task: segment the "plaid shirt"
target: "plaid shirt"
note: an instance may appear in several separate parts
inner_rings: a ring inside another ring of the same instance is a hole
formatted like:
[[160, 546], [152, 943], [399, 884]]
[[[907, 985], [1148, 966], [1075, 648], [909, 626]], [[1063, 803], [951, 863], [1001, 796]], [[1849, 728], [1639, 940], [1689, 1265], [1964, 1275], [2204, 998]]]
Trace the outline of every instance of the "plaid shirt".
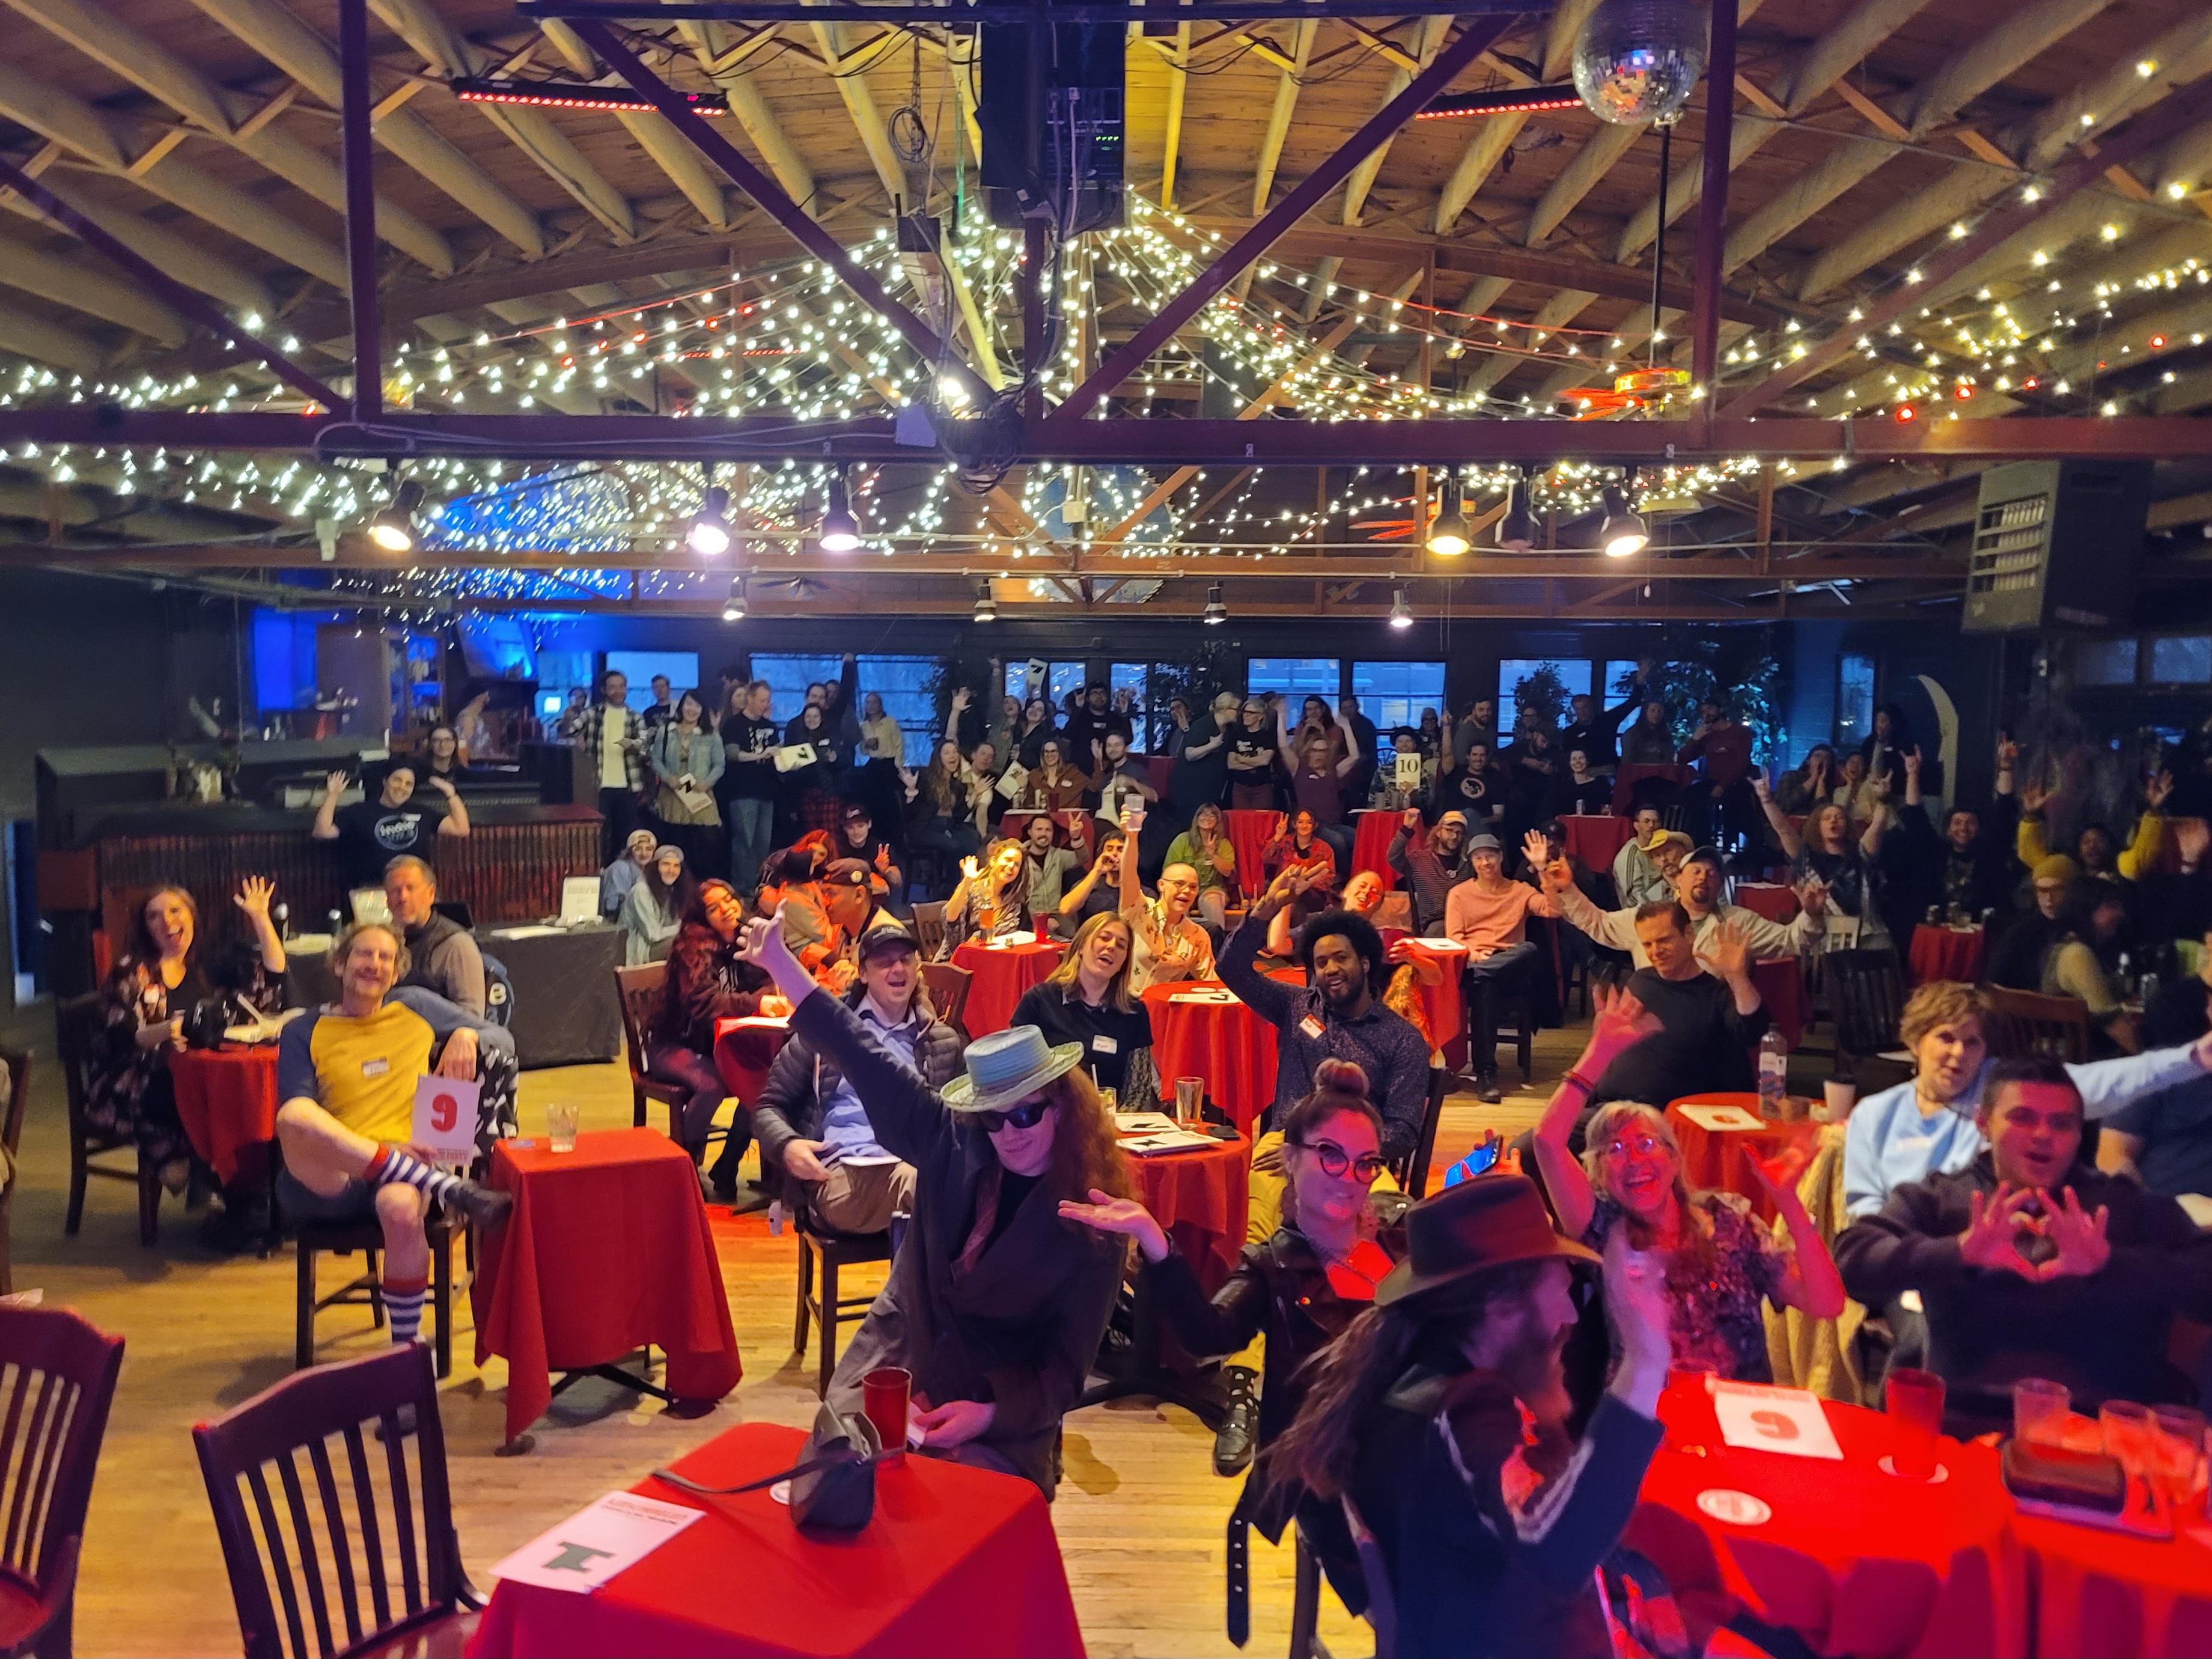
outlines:
[[[623, 763], [630, 792], [642, 795], [646, 787], [645, 761], [642, 747], [645, 732], [643, 720], [636, 711], [625, 707], [619, 711], [623, 720]], [[590, 755], [596, 775], [603, 747], [604, 724], [609, 710], [606, 703], [595, 702], [586, 712], [578, 729], [577, 744]]]

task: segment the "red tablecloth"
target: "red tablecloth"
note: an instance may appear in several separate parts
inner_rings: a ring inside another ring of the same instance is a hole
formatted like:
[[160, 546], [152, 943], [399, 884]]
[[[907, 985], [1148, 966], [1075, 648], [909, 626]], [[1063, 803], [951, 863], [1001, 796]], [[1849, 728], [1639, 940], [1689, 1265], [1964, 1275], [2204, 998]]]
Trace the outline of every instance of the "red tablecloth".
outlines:
[[1809, 1002], [1800, 962], [1792, 957], [1753, 962], [1751, 975], [1773, 1023], [1792, 1050], [1798, 1047], [1810, 1017]]
[[1046, 814], [1027, 810], [1004, 812], [1000, 821], [1000, 832], [1002, 838], [1019, 840], [1024, 836], [1029, 820], [1040, 815], [1051, 817], [1064, 832], [1069, 842], [1081, 848], [1086, 865], [1095, 860], [1097, 834], [1097, 820], [1092, 813], [1079, 809], [1064, 809]]
[[1786, 1146], [1802, 1146], [1808, 1156], [1815, 1150], [1823, 1126], [1809, 1120], [1765, 1125], [1757, 1130], [1710, 1130], [1692, 1120], [1680, 1110], [1684, 1105], [1736, 1106], [1757, 1116], [1759, 1097], [1754, 1093], [1719, 1092], [1690, 1097], [1667, 1104], [1665, 1116], [1682, 1152], [1684, 1181], [1692, 1188], [1723, 1190], [1746, 1197], [1763, 1221], [1771, 1222], [1776, 1209], [1749, 1164], [1752, 1156], [1770, 1162]]
[[769, 1025], [726, 1018], [716, 1021], [714, 1062], [730, 1095], [748, 1109], [758, 1099], [772, 1063], [790, 1036], [787, 1023]]
[[1800, 908], [1794, 891], [1784, 884], [1774, 883], [1737, 882], [1733, 888], [1734, 902], [1780, 925], [1786, 925], [1796, 917]]
[[1609, 872], [1617, 853], [1634, 837], [1633, 818], [1617, 815], [1567, 815], [1559, 820], [1563, 827], [1567, 851], [1589, 870]]
[[1249, 1134], [1273, 1102], [1277, 1073], [1276, 1032], [1240, 1000], [1176, 1003], [1174, 997], [1202, 988], [1190, 984], [1173, 983], [1151, 987], [1142, 994], [1152, 1024], [1154, 1063], [1163, 1098], [1171, 1103], [1176, 1079], [1187, 1075], [1206, 1079], [1207, 1097], [1227, 1115], [1241, 1132]]
[[1916, 985], [1936, 980], [1957, 981], [1973, 985], [1980, 981], [1984, 957], [1984, 930], [1978, 927], [1961, 928], [1922, 924], [1915, 927], [1909, 951], [1908, 969], [1910, 983]]
[[[474, 1659], [524, 1659], [567, 1655], [794, 1656], [896, 1655], [1081, 1656], [1085, 1651], [1048, 1509], [1037, 1488], [1024, 1480], [911, 1454], [878, 1470], [874, 1517], [858, 1534], [805, 1535], [767, 1492], [704, 1498], [647, 1478], [631, 1489], [647, 1498], [706, 1510], [707, 1516], [588, 1595], [501, 1581], [494, 1590], [468, 1650]], [[708, 1485], [736, 1485], [774, 1474], [794, 1462], [805, 1437], [796, 1430], [762, 1423], [733, 1428], [674, 1462], [678, 1474]]]
[[1398, 875], [1388, 864], [1389, 846], [1403, 822], [1403, 813], [1370, 809], [1354, 813], [1355, 834], [1351, 873], [1371, 871], [1379, 878], [1386, 894], [1398, 886]]
[[[1878, 1462], [1895, 1443], [1894, 1427], [1882, 1413], [1832, 1401], [1821, 1402], [1844, 1456], [1835, 1462], [1726, 1446], [1718, 1434], [1709, 1395], [1699, 1383], [1671, 1387], [1661, 1402], [1668, 1437], [1650, 1467], [1626, 1541], [1655, 1560], [1686, 1605], [1740, 1602], [1769, 1621], [1790, 1627], [1823, 1655], [2018, 1657], [2027, 1652], [2026, 1573], [1995, 1451], [1984, 1446], [1940, 1442], [1943, 1480], [1911, 1483], [1882, 1472]], [[1765, 1521], [1738, 1524], [1713, 1518], [1698, 1505], [1700, 1493], [1746, 1493], [1771, 1510]]]
[[1452, 942], [1419, 938], [1397, 928], [1378, 928], [1386, 948], [1402, 941], [1413, 951], [1436, 963], [1441, 973], [1437, 985], [1421, 984], [1420, 999], [1432, 1040], [1443, 1051], [1448, 1066], [1455, 1071], [1465, 1068], [1468, 1049], [1462, 982], [1468, 954], [1467, 948]]
[[1025, 992], [1048, 977], [1058, 963], [1066, 945], [1057, 941], [988, 946], [971, 941], [957, 948], [951, 962], [972, 975], [962, 1021], [971, 1040], [1003, 1030], [1011, 1024], [1014, 1010]]
[[742, 1372], [719, 1263], [690, 1156], [654, 1128], [629, 1128], [581, 1133], [573, 1152], [557, 1155], [543, 1139], [501, 1141], [491, 1152], [489, 1184], [516, 1195], [508, 1221], [484, 1237], [473, 1290], [478, 1365], [495, 1352], [509, 1360], [506, 1426], [511, 1441], [543, 1414], [550, 1401], [550, 1372], [614, 1363], [647, 1342], [666, 1352], [665, 1388], [683, 1400], [720, 1401], [737, 1386]]
[[1679, 787], [1692, 781], [1695, 774], [1690, 767], [1673, 764], [1623, 764], [1616, 768], [1613, 800], [1615, 813], [1633, 817], [1629, 809], [1637, 784], [1647, 779], [1656, 778]]
[[193, 1150], [227, 1185], [240, 1174], [240, 1153], [274, 1141], [277, 1107], [276, 1046], [267, 1044], [211, 1050], [178, 1050], [167, 1056], [178, 1113]]
[[1264, 849], [1285, 829], [1285, 815], [1275, 811], [1226, 810], [1224, 814], [1225, 827], [1235, 855], [1237, 880], [1240, 890], [1248, 899], [1257, 897], [1267, 887], [1262, 869]]
[[1237, 1265], [1245, 1243], [1252, 1142], [1242, 1134], [1205, 1149], [1128, 1158], [1139, 1200], [1170, 1236], [1209, 1293], [1218, 1288]]

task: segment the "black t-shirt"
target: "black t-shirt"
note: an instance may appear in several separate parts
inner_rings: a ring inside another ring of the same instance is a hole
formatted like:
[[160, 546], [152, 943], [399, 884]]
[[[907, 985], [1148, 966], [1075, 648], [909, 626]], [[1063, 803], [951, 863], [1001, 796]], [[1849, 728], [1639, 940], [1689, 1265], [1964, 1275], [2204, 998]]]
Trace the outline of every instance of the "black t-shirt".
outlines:
[[386, 867], [392, 859], [407, 854], [430, 860], [445, 811], [441, 804], [418, 791], [399, 807], [387, 807], [379, 799], [368, 799], [341, 808], [334, 816], [343, 883], [348, 890], [381, 885]]
[[1767, 1030], [1771, 1019], [1764, 1006], [1747, 1017], [1735, 1012], [1733, 994], [1725, 982], [1706, 971], [1684, 981], [1670, 981], [1648, 968], [1632, 975], [1626, 987], [1661, 1023], [1661, 1030], [1617, 1057], [1596, 1082], [1590, 1104], [1619, 1099], [1639, 1101], [1662, 1109], [1668, 1102], [1688, 1095], [1721, 1091], [1750, 1091], [1755, 1084], [1749, 1052]]
[[1152, 1045], [1152, 1030], [1148, 1010], [1140, 1000], [1127, 1013], [1110, 1004], [1093, 1008], [1065, 987], [1038, 983], [1024, 994], [1014, 1011], [1011, 1024], [1036, 1024], [1052, 1045], [1078, 1042], [1084, 1044], [1083, 1067], [1098, 1087], [1121, 1091], [1130, 1055]]
[[1613, 792], [1612, 780], [1594, 775], [1583, 783], [1577, 783], [1571, 775], [1562, 775], [1553, 793], [1554, 810], [1564, 813], [1598, 815], [1609, 805]]
[[1271, 781], [1272, 775], [1270, 769], [1248, 766], [1255, 758], [1273, 758], [1277, 747], [1273, 734], [1264, 728], [1257, 732], [1248, 730], [1240, 724], [1231, 731], [1227, 751], [1245, 760], [1248, 765], [1228, 771], [1229, 781], [1248, 785], [1264, 783]]
[[740, 762], [734, 757], [746, 754], [769, 755], [781, 744], [781, 729], [774, 720], [738, 714], [726, 718], [720, 728], [729, 760], [723, 775], [728, 799], [772, 799], [776, 795], [778, 774], [771, 762]]

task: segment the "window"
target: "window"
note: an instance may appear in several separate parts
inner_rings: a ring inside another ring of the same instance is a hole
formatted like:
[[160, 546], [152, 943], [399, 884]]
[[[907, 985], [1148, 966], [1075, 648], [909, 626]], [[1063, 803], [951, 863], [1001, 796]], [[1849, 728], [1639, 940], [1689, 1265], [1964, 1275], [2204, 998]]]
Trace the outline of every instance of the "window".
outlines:
[[842, 655], [781, 654], [754, 653], [750, 659], [754, 678], [769, 681], [772, 690], [770, 717], [781, 725], [796, 718], [805, 702], [805, 693], [809, 684], [818, 682], [835, 684], [842, 675]]
[[1616, 705], [1633, 690], [1638, 664], [1634, 661], [1608, 660], [1602, 664], [1601, 690], [1595, 693], [1601, 707]]
[[899, 723], [904, 739], [904, 763], [917, 769], [927, 763], [942, 726], [928, 684], [939, 670], [939, 661], [933, 657], [895, 655], [862, 655], [858, 659], [859, 680], [863, 699], [872, 691], [881, 696], [886, 714]]
[[1522, 698], [1519, 690], [1522, 683], [1547, 670], [1560, 685], [1555, 707], [1542, 700], [1540, 710], [1555, 729], [1567, 720], [1568, 697], [1591, 692], [1592, 665], [1588, 659], [1504, 659], [1500, 662], [1499, 697], [1501, 721], [1509, 708], [1513, 709], [1516, 724]]
[[[1130, 711], [1133, 748], [1144, 754], [1164, 752], [1171, 726], [1167, 702], [1174, 695], [1172, 680], [1164, 664], [1115, 662], [1110, 665], [1109, 684], [1116, 700], [1125, 689], [1134, 695]], [[1194, 718], [1203, 710], [1193, 709]]]
[[2076, 646], [2074, 654], [2075, 678], [2081, 685], [2131, 685], [2136, 682], [2140, 642], [2132, 637], [2102, 641], [2083, 641]]
[[1875, 691], [1875, 670], [1874, 659], [1870, 655], [1846, 653], [1839, 658], [1835, 728], [1838, 749], [1855, 749], [1871, 733]]
[[1385, 733], [1400, 726], [1419, 727], [1423, 708], [1434, 708], [1441, 714], [1444, 706], [1445, 665], [1438, 661], [1354, 662], [1352, 667], [1352, 690], [1361, 701], [1361, 712]]
[[2154, 683], [2201, 685], [2212, 682], [2212, 635], [2154, 639], [2151, 643], [2150, 679]]
[[1341, 692], [1342, 662], [1336, 659], [1276, 659], [1255, 657], [1247, 659], [1247, 690], [1255, 696], [1271, 691], [1285, 693], [1294, 705], [1306, 695], [1321, 696], [1333, 708]]
[[[1047, 693], [1055, 722], [1061, 718], [1067, 693], [1081, 689], [1088, 681], [1088, 664], [1083, 661], [1056, 661], [1047, 664]], [[1005, 694], [1026, 700], [1028, 660], [1006, 664], [1005, 670]]]

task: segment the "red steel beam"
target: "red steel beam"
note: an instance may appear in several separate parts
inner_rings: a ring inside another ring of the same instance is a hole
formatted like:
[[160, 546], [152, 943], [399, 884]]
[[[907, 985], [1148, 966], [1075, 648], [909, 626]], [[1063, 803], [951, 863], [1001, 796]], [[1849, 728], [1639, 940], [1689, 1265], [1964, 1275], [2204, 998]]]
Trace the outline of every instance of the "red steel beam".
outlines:
[[1449, 43], [1406, 87], [1285, 198], [1243, 234], [1115, 354], [1084, 381], [1044, 423], [1049, 428], [1078, 423], [1279, 238], [1348, 177], [1364, 158], [1407, 123], [1501, 34], [1514, 19], [1495, 15], [1471, 24]]
[[759, 169], [637, 58], [605, 22], [585, 20], [573, 23], [574, 31], [611, 68], [653, 105], [661, 115], [809, 252], [831, 267], [866, 304], [891, 322], [919, 355], [939, 372], [951, 372], [961, 379], [971, 398], [981, 403], [994, 397], [990, 387], [921, 319], [895, 298], [768, 174]]
[[372, 140], [367, 0], [338, 0], [343, 173], [354, 370], [352, 410], [357, 422], [380, 419], [383, 410]]
[[1721, 412], [1727, 416], [1750, 416], [1775, 398], [1859, 348], [1856, 344], [1918, 302], [1922, 294], [1938, 286], [2045, 216], [2078, 191], [2103, 179], [2107, 172], [2160, 146], [2212, 115], [2212, 76], [2206, 76], [2123, 125], [2112, 137], [2100, 139], [2094, 155], [2078, 154], [2054, 170], [2033, 203], [2015, 192], [2006, 204], [1990, 211], [1966, 237], [1949, 241], [1920, 266], [1921, 283], [1898, 283], [1886, 295], [1863, 307], [1865, 314], [1856, 325], [1842, 326], [1800, 359], [1784, 363], [1757, 385], [1729, 399]]
[[[1702, 186], [1694, 248], [1695, 271], [1691, 317], [1693, 386], [1705, 387], [1710, 397], [1718, 362], [1717, 334], [1723, 285], [1724, 234], [1734, 116], [1737, 15], [1736, 0], [1716, 0], [1712, 6], [1706, 82]], [[1655, 251], [1655, 279], [1659, 276]]]

